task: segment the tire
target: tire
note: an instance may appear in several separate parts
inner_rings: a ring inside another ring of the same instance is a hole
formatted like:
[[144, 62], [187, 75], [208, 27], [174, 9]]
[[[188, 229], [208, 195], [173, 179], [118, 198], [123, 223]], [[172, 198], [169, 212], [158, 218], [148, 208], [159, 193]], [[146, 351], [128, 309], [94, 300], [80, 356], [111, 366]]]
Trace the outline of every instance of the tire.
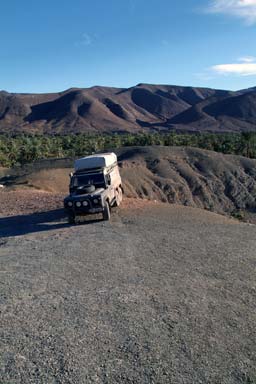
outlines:
[[109, 221], [110, 219], [111, 214], [110, 211], [110, 207], [108, 202], [106, 202], [104, 207], [103, 216], [103, 220], [105, 221]]
[[122, 188], [119, 188], [119, 204], [118, 204], [119, 206], [122, 202], [123, 198], [123, 192]]
[[122, 194], [122, 188], [119, 188], [118, 190], [117, 201], [116, 199], [117, 203], [117, 206], [121, 206], [119, 205], [121, 204], [123, 195]]
[[71, 214], [69, 214], [68, 217], [68, 223], [71, 224], [75, 224], [76, 222], [75, 215]]
[[121, 203], [122, 201], [123, 191], [122, 193], [122, 188], [118, 188], [118, 190], [116, 192], [114, 207], [118, 207]]

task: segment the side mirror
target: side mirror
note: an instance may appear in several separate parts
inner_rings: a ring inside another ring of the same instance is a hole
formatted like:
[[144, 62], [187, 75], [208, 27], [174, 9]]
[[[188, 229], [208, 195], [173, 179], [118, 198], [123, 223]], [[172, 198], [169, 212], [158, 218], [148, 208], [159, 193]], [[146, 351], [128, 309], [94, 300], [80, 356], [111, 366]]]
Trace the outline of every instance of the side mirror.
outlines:
[[70, 180], [73, 176], [73, 173], [72, 172], [69, 174]]

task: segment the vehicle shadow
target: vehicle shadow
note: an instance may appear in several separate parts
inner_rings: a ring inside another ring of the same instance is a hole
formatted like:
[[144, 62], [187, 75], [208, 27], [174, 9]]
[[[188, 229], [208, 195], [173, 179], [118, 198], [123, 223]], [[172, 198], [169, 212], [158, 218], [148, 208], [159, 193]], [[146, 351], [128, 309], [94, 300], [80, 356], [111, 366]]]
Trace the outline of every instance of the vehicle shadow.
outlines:
[[[56, 229], [67, 228], [73, 226], [67, 222], [67, 218], [63, 209], [58, 209], [49, 211], [34, 213], [26, 215], [20, 215], [4, 217], [0, 217], [0, 238], [15, 236], [21, 236], [26, 234], [33, 233], [42, 232]], [[90, 224], [101, 221], [103, 221], [99, 219], [91, 219], [82, 222], [76, 225], [83, 224]]]

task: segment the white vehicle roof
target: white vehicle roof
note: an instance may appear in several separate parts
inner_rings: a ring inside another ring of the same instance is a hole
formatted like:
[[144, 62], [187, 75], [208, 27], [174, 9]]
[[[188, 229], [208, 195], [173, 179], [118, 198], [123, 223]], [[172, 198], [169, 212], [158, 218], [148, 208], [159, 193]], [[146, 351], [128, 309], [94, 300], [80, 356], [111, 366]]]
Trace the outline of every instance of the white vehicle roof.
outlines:
[[85, 170], [89, 169], [98, 168], [104, 168], [109, 167], [117, 163], [117, 157], [115, 153], [101, 153], [103, 154], [98, 154], [89, 156], [82, 158], [76, 160], [74, 165], [75, 171]]

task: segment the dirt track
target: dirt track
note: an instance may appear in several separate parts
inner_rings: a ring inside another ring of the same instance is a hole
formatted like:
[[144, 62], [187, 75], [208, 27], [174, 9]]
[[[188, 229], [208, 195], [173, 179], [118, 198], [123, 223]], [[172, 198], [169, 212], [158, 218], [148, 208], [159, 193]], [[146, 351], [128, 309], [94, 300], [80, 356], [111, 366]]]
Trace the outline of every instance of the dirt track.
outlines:
[[[111, 223], [99, 221], [71, 227], [66, 224], [61, 210], [50, 207], [48, 212], [33, 214], [24, 207], [22, 216], [5, 216], [3, 211], [0, 220], [1, 289], [2, 293], [1, 383], [62, 383], [173, 383], [177, 384], [206, 383], [234, 384], [239, 383], [255, 383], [256, 377], [255, 259], [256, 239], [256, 227], [197, 209], [126, 200], [122, 209], [114, 214]], [[11, 215], [17, 215], [18, 211], [16, 204]]]

